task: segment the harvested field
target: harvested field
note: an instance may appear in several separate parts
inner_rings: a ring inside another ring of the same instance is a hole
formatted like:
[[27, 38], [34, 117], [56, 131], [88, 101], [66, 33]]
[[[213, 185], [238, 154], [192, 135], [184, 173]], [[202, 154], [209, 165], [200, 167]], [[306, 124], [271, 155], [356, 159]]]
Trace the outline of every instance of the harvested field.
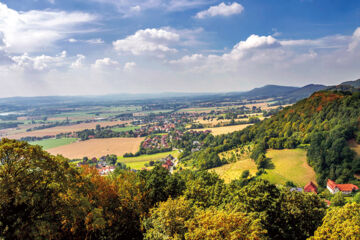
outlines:
[[68, 158], [73, 159], [77, 159], [82, 158], [86, 156], [90, 158], [95, 157], [100, 157], [109, 154], [115, 154], [121, 156], [125, 153], [129, 152], [134, 153], [138, 151], [141, 143], [145, 138], [106, 138], [104, 139], [93, 139], [85, 141], [76, 142], [71, 144], [66, 145], [46, 150], [50, 153], [55, 155], [60, 154]]
[[120, 124], [127, 123], [124, 121], [106, 121], [102, 122], [98, 122], [84, 123], [66, 126], [60, 126], [39, 130], [37, 130], [29, 132], [25, 132], [12, 135], [6, 136], [8, 138], [15, 139], [19, 139], [25, 137], [37, 137], [50, 136], [54, 136], [61, 133], [67, 133], [72, 132], [81, 131], [85, 129], [94, 129], [98, 123], [101, 127], [112, 126]]
[[357, 156], [360, 156], [360, 144], [356, 143], [356, 142], [355, 140], [351, 140], [349, 143], [350, 148], [354, 151], [356, 152]]
[[193, 129], [195, 131], [203, 131], [210, 130], [211, 132], [214, 136], [224, 134], [230, 133], [232, 132], [241, 130], [253, 124], [244, 124], [242, 125], [237, 125], [221, 127], [211, 128]]

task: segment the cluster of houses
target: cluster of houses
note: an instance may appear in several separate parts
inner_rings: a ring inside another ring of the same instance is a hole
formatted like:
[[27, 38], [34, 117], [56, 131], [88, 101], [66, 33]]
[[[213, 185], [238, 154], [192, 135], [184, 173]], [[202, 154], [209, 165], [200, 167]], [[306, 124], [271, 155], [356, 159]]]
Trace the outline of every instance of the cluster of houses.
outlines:
[[77, 167], [86, 166], [86, 165], [90, 165], [94, 166], [100, 175], [107, 175], [115, 170], [115, 166], [111, 165], [110, 165], [105, 161], [106, 157], [107, 156], [103, 156], [98, 159], [94, 157], [93, 158], [86, 161], [85, 159], [81, 162], [77, 163]]
[[147, 138], [147, 139], [143, 142], [141, 147], [145, 149], [156, 149], [169, 148], [168, 136], [167, 134], [162, 136], [156, 135], [157, 136]]
[[174, 166], [175, 162], [175, 159], [171, 154], [166, 157], [159, 160], [162, 164], [162, 168], [163, 167], [168, 170], [172, 170], [170, 169]]
[[[334, 194], [338, 192], [340, 192], [344, 194], [350, 194], [354, 192], [359, 190], [359, 187], [353, 184], [338, 184], [333, 181], [334, 180], [328, 179], [327, 184], [327, 189], [328, 189], [330, 193]], [[305, 184], [304, 189], [300, 188], [291, 188], [290, 191], [294, 191], [303, 192], [301, 191], [317, 194], [317, 186], [311, 181], [306, 185]], [[327, 206], [330, 206], [331, 202], [328, 200], [323, 200], [326, 202]]]
[[[334, 194], [338, 192], [340, 192], [344, 194], [350, 194], [354, 192], [359, 190], [359, 187], [353, 184], [338, 184], [333, 181], [334, 180], [328, 179], [327, 184], [327, 189], [328, 189], [330, 193]], [[317, 186], [311, 181], [306, 185], [305, 185], [304, 189], [300, 188], [291, 188], [290, 191], [297, 191], [301, 192], [301, 191], [313, 193], [317, 194]]]

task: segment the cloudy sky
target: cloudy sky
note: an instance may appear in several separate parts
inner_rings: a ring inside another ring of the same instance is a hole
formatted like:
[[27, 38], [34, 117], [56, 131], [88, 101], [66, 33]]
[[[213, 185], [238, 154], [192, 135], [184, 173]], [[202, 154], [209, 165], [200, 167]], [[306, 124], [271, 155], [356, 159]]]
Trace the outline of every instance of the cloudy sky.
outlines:
[[302, 86], [311, 83], [332, 84], [360, 78], [360, 0], [246, 0], [228, 1], [206, 0], [0, 0], [0, 97], [46, 95], [72, 95], [124, 93], [175, 92], [211, 92], [242, 91], [268, 84], [276, 84]]

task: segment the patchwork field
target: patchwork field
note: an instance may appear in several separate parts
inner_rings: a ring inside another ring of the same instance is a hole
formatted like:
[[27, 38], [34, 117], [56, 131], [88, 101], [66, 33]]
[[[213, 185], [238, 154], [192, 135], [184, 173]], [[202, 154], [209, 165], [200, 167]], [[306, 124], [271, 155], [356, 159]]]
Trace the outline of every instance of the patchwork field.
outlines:
[[102, 127], [110, 126], [114, 126], [120, 124], [127, 123], [123, 121], [105, 121], [103, 122], [95, 122], [78, 124], [66, 126], [60, 126], [39, 130], [37, 130], [29, 132], [25, 132], [12, 135], [6, 136], [8, 138], [15, 139], [19, 139], [25, 137], [33, 137], [54, 136], [61, 133], [63, 133], [73, 132], [80, 131], [86, 129], [94, 129], [98, 124]]
[[42, 146], [44, 150], [50, 149], [53, 148], [58, 147], [76, 142], [77, 140], [78, 142], [78, 138], [61, 138], [59, 139], [47, 139], [39, 141], [29, 142], [32, 145], [38, 145]]
[[[315, 171], [307, 164], [306, 157], [306, 151], [301, 149], [293, 149], [291, 150], [288, 149], [284, 150], [268, 150], [267, 155], [265, 156], [269, 157], [274, 165], [274, 169], [266, 169], [267, 174], [262, 175], [262, 178], [267, 180], [275, 184], [285, 184], [288, 180], [293, 182], [300, 187], [302, 187], [310, 181], [316, 182]], [[231, 180], [239, 178], [244, 170], [249, 170], [253, 176], [257, 171], [256, 166], [253, 160], [249, 159], [245, 159], [210, 170], [214, 171], [220, 175], [226, 182], [230, 182]]]
[[125, 153], [130, 152], [134, 153], [138, 151], [140, 144], [145, 138], [107, 138], [103, 139], [93, 139], [85, 141], [77, 142], [70, 144], [46, 150], [53, 155], [60, 154], [68, 158], [73, 159], [80, 159], [86, 156], [90, 158], [95, 157], [100, 157], [109, 154], [115, 154], [121, 156]]
[[196, 129], [193, 131], [203, 131], [210, 130], [214, 136], [224, 134], [230, 133], [232, 132], [241, 130], [253, 124], [241, 124], [243, 125], [239, 125], [227, 126], [223, 127], [209, 128]]
[[[154, 161], [164, 158], [170, 154], [175, 157], [178, 157], [179, 153], [177, 150], [173, 150], [175, 151], [161, 153], [148, 155], [143, 155], [136, 157], [125, 158], [121, 156], [118, 158], [118, 162], [122, 162], [126, 164], [127, 166], [132, 168], [133, 169], [141, 169], [145, 167], [145, 164], [151, 162], [149, 161]], [[148, 169], [150, 168], [148, 167], [147, 167]]]
[[125, 127], [119, 127], [113, 128], [110, 130], [117, 132], [123, 132], [132, 130], [133, 131], [142, 127], [138, 126], [127, 126]]

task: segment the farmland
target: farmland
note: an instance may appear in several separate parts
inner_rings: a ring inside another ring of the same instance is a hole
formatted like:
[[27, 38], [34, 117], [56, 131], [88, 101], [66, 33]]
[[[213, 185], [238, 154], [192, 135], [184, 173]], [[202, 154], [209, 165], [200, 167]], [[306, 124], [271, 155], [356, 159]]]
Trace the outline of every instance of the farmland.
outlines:
[[48, 149], [48, 152], [55, 155], [60, 154], [68, 158], [73, 159], [80, 159], [86, 156], [90, 158], [95, 157], [100, 157], [109, 154], [115, 154], [121, 156], [128, 152], [135, 153], [139, 148], [140, 144], [145, 138], [107, 138], [105, 139], [93, 139], [85, 141], [77, 142], [70, 144], [54, 148]]
[[86, 129], [93, 129], [97, 126], [95, 125], [100, 125], [101, 127], [112, 126], [125, 123], [124, 121], [106, 121], [102, 122], [96, 122], [84, 123], [72, 125], [64, 126], [60, 126], [49, 128], [38, 130], [27, 132], [20, 133], [12, 135], [6, 136], [7, 138], [14, 139], [19, 139], [25, 137], [39, 137], [50, 136], [54, 136], [61, 133], [65, 133], [79, 131]]
[[116, 132], [120, 132], [131, 131], [129, 130], [133, 131], [140, 128], [140, 126], [127, 126], [125, 127], [116, 127], [111, 129], [111, 130]]
[[244, 124], [240, 125], [235, 125], [222, 127], [210, 128], [195, 129], [194, 131], [203, 131], [210, 130], [211, 132], [214, 136], [224, 134], [230, 133], [232, 132], [241, 130], [251, 125], [252, 124]]
[[154, 161], [164, 158], [170, 154], [175, 157], [178, 157], [179, 153], [177, 150], [173, 150], [175, 151], [161, 153], [148, 155], [143, 155], [136, 157], [131, 157], [125, 158], [121, 156], [118, 158], [118, 162], [122, 162], [126, 164], [129, 167], [133, 169], [141, 169], [145, 167], [145, 164], [151, 162], [149, 161]]
[[[268, 150], [266, 156], [271, 159], [272, 164], [273, 162], [274, 168], [272, 169], [266, 169], [267, 174], [262, 175], [262, 178], [268, 180], [272, 183], [277, 184], [284, 184], [288, 181], [292, 181], [298, 186], [302, 187], [310, 181], [316, 182], [315, 177], [315, 173], [313, 169], [307, 164], [306, 159], [306, 151], [300, 149], [290, 150]], [[222, 177], [227, 183], [234, 179], [239, 178], [244, 170], [249, 170], [253, 176], [257, 171], [256, 166], [253, 160], [249, 159], [245, 159], [233, 163], [227, 164], [223, 166], [215, 168], [209, 171], [214, 171]]]
[[45, 150], [58, 147], [76, 142], [79, 139], [75, 138], [62, 138], [58, 139], [47, 139], [39, 141], [34, 141], [29, 143], [33, 145], [38, 145], [43, 147], [44, 151]]

